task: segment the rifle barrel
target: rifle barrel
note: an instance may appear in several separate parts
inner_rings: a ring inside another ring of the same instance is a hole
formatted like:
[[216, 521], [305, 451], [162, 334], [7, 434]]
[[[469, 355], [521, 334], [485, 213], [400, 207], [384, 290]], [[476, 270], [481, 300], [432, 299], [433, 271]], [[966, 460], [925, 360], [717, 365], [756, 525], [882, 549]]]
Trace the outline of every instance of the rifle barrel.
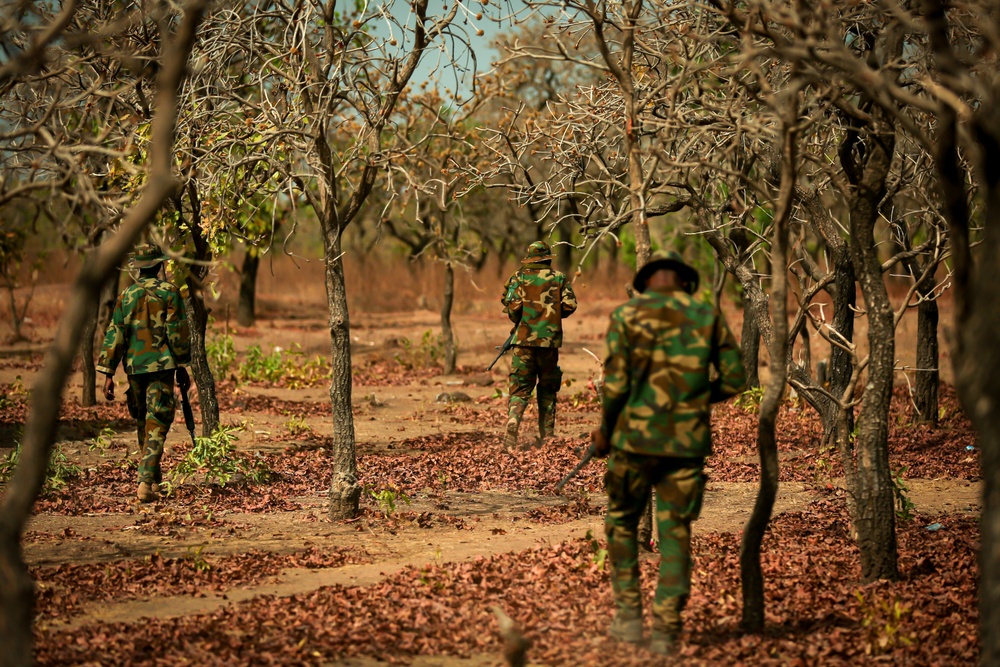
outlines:
[[596, 453], [596, 450], [593, 444], [589, 446], [587, 451], [579, 463], [557, 484], [556, 489], [557, 491], [561, 491], [566, 484], [570, 481], [592, 460]]

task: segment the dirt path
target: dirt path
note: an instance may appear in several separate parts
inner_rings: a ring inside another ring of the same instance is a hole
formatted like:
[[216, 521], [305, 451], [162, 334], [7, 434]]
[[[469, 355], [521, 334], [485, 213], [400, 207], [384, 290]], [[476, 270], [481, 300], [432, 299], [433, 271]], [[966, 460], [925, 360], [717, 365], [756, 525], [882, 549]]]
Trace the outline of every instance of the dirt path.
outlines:
[[[252, 549], [286, 552], [318, 544], [342, 544], [349, 541], [361, 545], [375, 562], [320, 569], [290, 568], [274, 579], [258, 586], [231, 589], [222, 594], [204, 597], [172, 596], [88, 606], [81, 615], [54, 623], [51, 627], [75, 627], [94, 622], [127, 622], [144, 617], [164, 618], [205, 613], [258, 596], [288, 596], [307, 593], [325, 586], [362, 586], [374, 584], [406, 567], [469, 561], [477, 557], [523, 551], [539, 545], [549, 545], [604, 532], [602, 517], [594, 516], [557, 525], [534, 525], [517, 518], [519, 511], [542, 505], [556, 506], [564, 502], [562, 498], [496, 493], [449, 494], [452, 515], [479, 519], [471, 530], [406, 528], [393, 533], [369, 531], [361, 536], [349, 525], [331, 523], [316, 517], [322, 510], [321, 498], [313, 498], [313, 508], [302, 512], [262, 515], [229, 514], [226, 521], [245, 526], [237, 535], [208, 541], [198, 533], [178, 539], [141, 536], [141, 549], [130, 539], [118, 541], [101, 536], [129, 531], [128, 520], [117, 516], [83, 517], [43, 516], [34, 518], [30, 530], [56, 534], [71, 528], [81, 540], [77, 549], [70, 541], [54, 545], [28, 545], [28, 558], [35, 565], [141, 556], [157, 551], [165, 556], [181, 556], [203, 546], [206, 553], [223, 554]], [[756, 492], [755, 483], [712, 483], [707, 490], [703, 513], [696, 525], [696, 532], [738, 532], [749, 516]], [[928, 515], [944, 512], [978, 513], [979, 484], [946, 480], [911, 480], [909, 493], [918, 511]], [[816, 494], [809, 486], [799, 483], [782, 483], [774, 514], [802, 510]], [[414, 511], [420, 511], [425, 500], [414, 502]], [[85, 544], [88, 538], [101, 541], [101, 545]], [[366, 663], [337, 663], [360, 666]]]
[[[198, 554], [211, 559], [256, 550], [290, 555], [313, 547], [347, 549], [366, 561], [334, 568], [288, 569], [258, 585], [231, 588], [220, 594], [162, 596], [85, 605], [78, 615], [43, 621], [40, 630], [210, 613], [245, 600], [266, 596], [283, 597], [306, 594], [326, 586], [371, 586], [407, 567], [467, 562], [479, 557], [524, 552], [532, 547], [603, 535], [603, 519], [599, 514], [557, 522], [567, 498], [529, 492], [415, 493], [402, 511], [448, 516], [456, 525], [440, 522], [423, 529], [416, 521], [337, 523], [328, 520], [325, 489], [318, 483], [293, 500], [302, 507], [295, 511], [247, 513], [221, 510], [207, 523], [180, 521], [190, 509], [168, 502], [144, 507], [123, 501], [118, 513], [95, 515], [38, 514], [31, 521], [24, 554], [31, 567], [44, 568], [63, 564], [128, 562], [158, 554], [173, 559]], [[496, 437], [504, 419], [502, 403], [490, 397], [505, 389], [509, 360], [502, 361], [491, 378], [482, 373], [450, 377], [421, 376], [419, 380], [397, 383], [371, 376], [353, 389], [358, 455], [399, 454], [406, 440], [473, 431]], [[246, 422], [237, 444], [242, 451], [281, 452], [296, 444], [289, 425], [293, 420], [321, 438], [331, 430], [327, 408], [330, 400], [327, 387], [290, 388], [240, 385], [244, 397], [276, 399], [284, 406], [281, 410], [236, 409], [221, 415], [223, 423]], [[588, 385], [598, 366], [590, 352], [600, 355], [609, 302], [569, 321], [561, 363], [567, 383], [563, 396], [579, 398], [559, 414], [557, 435], [575, 437], [592, 429], [598, 418]], [[418, 341], [438, 324], [434, 313], [419, 312], [360, 317], [354, 323], [355, 362], [362, 365], [373, 359], [390, 360], [401, 351], [400, 338]], [[739, 532], [749, 516], [758, 485], [711, 480], [695, 535]], [[948, 513], [977, 514], [981, 487], [976, 481], [911, 479], [906, 494], [920, 514], [928, 518]], [[256, 343], [267, 353], [274, 345], [299, 346], [307, 355], [328, 354], [329, 338], [323, 320], [270, 320], [236, 338], [238, 350]], [[508, 325], [493, 315], [465, 314], [455, 321], [462, 344], [461, 363], [478, 370], [493, 358], [492, 346], [504, 339]], [[841, 480], [781, 484], [774, 515], [804, 510], [820, 494], [843, 493]], [[109, 460], [94, 452], [82, 433], [62, 433], [62, 451], [80, 466], [91, 467]], [[437, 657], [415, 658], [413, 667], [483, 667], [502, 664], [496, 656]], [[0, 383], [10, 383], [19, 375], [29, 387], [35, 371], [11, 365], [0, 367]], [[439, 394], [455, 390], [470, 396], [459, 417], [451, 405], [437, 401]], [[371, 658], [345, 658], [326, 663], [333, 667], [382, 667], [387, 664]], [[110, 438], [116, 457], [134, 445], [134, 433], [122, 429]], [[189, 446], [183, 428], [174, 427], [168, 437], [167, 452]], [[71, 379], [68, 396], [80, 395], [80, 375]], [[605, 503], [602, 493], [592, 492], [590, 502], [599, 508]], [[543, 509], [546, 523], [536, 517]]]

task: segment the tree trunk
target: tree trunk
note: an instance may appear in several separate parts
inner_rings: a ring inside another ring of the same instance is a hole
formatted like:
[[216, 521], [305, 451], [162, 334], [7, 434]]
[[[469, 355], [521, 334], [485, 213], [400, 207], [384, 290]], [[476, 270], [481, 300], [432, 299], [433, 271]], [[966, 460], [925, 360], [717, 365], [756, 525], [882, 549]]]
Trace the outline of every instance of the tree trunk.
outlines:
[[744, 313], [741, 337], [742, 360], [747, 374], [747, 388], [760, 387], [759, 370], [759, 359], [760, 333], [756, 318], [752, 310], [752, 304], [744, 299]]
[[240, 326], [251, 327], [255, 324], [255, 302], [257, 278], [260, 258], [256, 248], [248, 245], [242, 266], [237, 311], [237, 321]]
[[[191, 367], [193, 378], [198, 389], [199, 403], [202, 421], [202, 435], [209, 438], [218, 428], [220, 423], [219, 410], [215, 381], [207, 358], [206, 339], [209, 310], [206, 308], [204, 297], [204, 283], [209, 273], [209, 263], [212, 259], [212, 251], [202, 231], [200, 212], [200, 200], [195, 181], [190, 181], [188, 185], [188, 193], [192, 208], [191, 237], [194, 245], [196, 263], [192, 265], [186, 281], [188, 289], [185, 304], [191, 332]], [[182, 211], [181, 205], [177, 203], [177, 210]]]
[[[938, 331], [939, 310], [936, 299], [926, 298], [917, 305], [917, 325], [916, 372], [914, 384], [914, 402], [918, 415], [918, 422], [937, 425], [939, 405], [938, 397], [939, 387], [939, 364]], [[924, 293], [920, 297], [927, 297]]]
[[[832, 252], [835, 270], [833, 316], [831, 338], [845, 345], [853, 342], [857, 296], [855, 273], [849, 252], [846, 247]], [[830, 361], [828, 372], [830, 392], [840, 398], [849, 385], [853, 372], [853, 363], [850, 351], [839, 345], [831, 343]]]
[[788, 375], [788, 360], [791, 343], [788, 339], [787, 273], [788, 258], [788, 223], [792, 209], [796, 171], [796, 132], [793, 128], [798, 119], [797, 90], [792, 87], [784, 109], [781, 185], [772, 228], [773, 232], [771, 258], [776, 269], [772, 274], [770, 299], [771, 315], [771, 338], [769, 348], [770, 376], [759, 411], [757, 444], [761, 467], [759, 487], [753, 510], [743, 532], [740, 556], [740, 570], [743, 601], [741, 624], [745, 631], [758, 633], [763, 631], [765, 624], [765, 602], [764, 579], [761, 562], [761, 548], [765, 532], [769, 524], [778, 489], [779, 466], [776, 433], [776, 421]]
[[446, 262], [445, 269], [444, 297], [441, 309], [441, 319], [444, 354], [444, 374], [449, 375], [455, 373], [457, 357], [457, 348], [452, 327], [451, 316], [454, 298], [454, 269], [451, 262]]
[[332, 376], [330, 395], [332, 407], [333, 427], [330, 456], [333, 469], [333, 477], [329, 493], [329, 515], [335, 520], [353, 518], [358, 515], [361, 489], [357, 479], [355, 436], [352, 408], [352, 384], [350, 324], [341, 248], [341, 230], [335, 226], [328, 224], [324, 227], [325, 247], [325, 281], [328, 303], [328, 322], [331, 340], [331, 354]]
[[[868, 325], [869, 358], [867, 383], [855, 430], [856, 462], [844, 461], [845, 468], [856, 464], [858, 488], [848, 489], [854, 498], [856, 513], [854, 519], [861, 554], [862, 576], [865, 580], [898, 579], [897, 546], [895, 530], [894, 491], [888, 459], [888, 417], [893, 385], [895, 357], [894, 334], [894, 314], [885, 283], [874, 235], [874, 229], [895, 145], [894, 130], [877, 121], [883, 114], [873, 110], [872, 132], [865, 141], [864, 164], [844, 164], [853, 187], [850, 227], [851, 231], [850, 245], [852, 259], [864, 298]], [[843, 147], [849, 155], [860, 155], [849, 139]], [[842, 161], [859, 159], [841, 152]]]
[[202, 436], [209, 437], [220, 425], [219, 408], [214, 378], [207, 359], [206, 344], [208, 313], [201, 288], [194, 278], [189, 277], [187, 283], [188, 288], [185, 303], [191, 334], [191, 369], [193, 378], [198, 389], [199, 402], [202, 424]]

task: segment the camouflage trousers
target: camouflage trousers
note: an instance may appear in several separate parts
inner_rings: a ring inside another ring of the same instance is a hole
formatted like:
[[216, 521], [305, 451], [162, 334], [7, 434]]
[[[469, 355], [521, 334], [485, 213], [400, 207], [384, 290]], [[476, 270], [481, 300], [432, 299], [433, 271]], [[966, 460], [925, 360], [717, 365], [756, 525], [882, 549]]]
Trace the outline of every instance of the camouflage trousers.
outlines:
[[605, 525], [611, 568], [611, 582], [619, 615], [625, 618], [640, 617], [642, 608], [638, 561], [638, 524], [652, 489], [656, 491], [656, 519], [659, 537], [660, 562], [658, 579], [653, 606], [653, 630], [676, 635], [681, 631], [681, 615], [690, 592], [691, 566], [690, 543], [690, 525], [699, 515], [706, 481], [703, 458], [673, 458], [631, 454], [614, 448], [609, 457], [605, 483], [609, 499]]
[[507, 429], [508, 434], [513, 433], [515, 438], [524, 412], [537, 383], [539, 435], [542, 439], [552, 436], [554, 432], [557, 394], [562, 383], [562, 373], [558, 364], [559, 348], [516, 346], [513, 349], [512, 364], [509, 380], [509, 395]]
[[140, 455], [138, 474], [138, 483], [159, 483], [163, 480], [160, 463], [164, 448], [165, 439], [174, 417], [176, 401], [174, 394], [175, 370], [167, 370], [128, 376], [130, 390], [135, 400], [138, 439]]

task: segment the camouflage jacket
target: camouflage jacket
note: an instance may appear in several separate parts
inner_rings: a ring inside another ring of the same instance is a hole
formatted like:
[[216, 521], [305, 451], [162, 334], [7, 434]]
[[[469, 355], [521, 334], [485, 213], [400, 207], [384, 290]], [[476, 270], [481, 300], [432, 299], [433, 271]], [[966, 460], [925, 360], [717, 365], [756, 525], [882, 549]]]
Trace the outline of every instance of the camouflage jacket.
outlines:
[[[603, 392], [603, 431], [609, 438], [611, 446], [632, 453], [657, 456], [706, 457], [711, 453], [710, 404], [730, 397], [743, 390], [746, 378], [739, 348], [722, 315], [710, 305], [698, 302], [681, 289], [660, 292], [649, 289], [612, 312], [608, 331]], [[709, 366], [716, 366], [720, 377], [711, 382], [709, 378]]]
[[525, 265], [508, 280], [504, 288], [504, 295], [501, 300], [510, 319], [518, 323], [514, 345], [533, 347], [560, 347], [562, 343], [562, 319], [571, 315], [577, 308], [576, 297], [564, 274], [554, 270], [544, 263], [530, 263]]
[[190, 331], [179, 290], [175, 285], [154, 277], [141, 277], [138, 282], [127, 288], [119, 295], [105, 338], [96, 369], [107, 375], [113, 375], [119, 363], [124, 361], [125, 371], [129, 376], [176, 368], [190, 363]]

